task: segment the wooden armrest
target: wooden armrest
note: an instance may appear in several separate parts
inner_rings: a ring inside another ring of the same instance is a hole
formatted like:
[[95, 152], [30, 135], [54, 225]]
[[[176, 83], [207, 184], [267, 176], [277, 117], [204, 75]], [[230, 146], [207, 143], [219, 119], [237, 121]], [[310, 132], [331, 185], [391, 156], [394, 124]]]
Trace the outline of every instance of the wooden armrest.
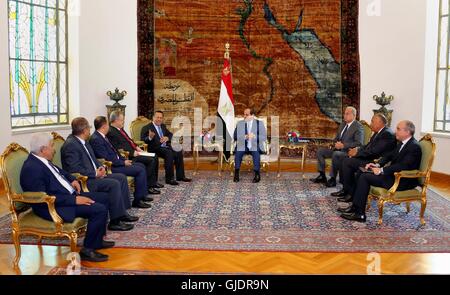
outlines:
[[45, 192], [25, 192], [21, 194], [17, 194], [13, 196], [13, 201], [20, 202], [28, 204], [35, 204], [46, 203], [53, 221], [55, 222], [58, 230], [62, 230], [62, 226], [63, 220], [56, 211], [55, 206], [56, 197], [47, 195]]
[[401, 178], [419, 178], [424, 177], [426, 176], [426, 172], [422, 172], [419, 170], [402, 170], [404, 171], [396, 172], [394, 173], [395, 179], [395, 181], [393, 185], [389, 190], [390, 195], [391, 194], [394, 194], [397, 190], [400, 183]]
[[119, 149], [118, 151], [121, 155], [123, 157], [127, 159], [129, 159], [129, 152], [122, 149]]
[[77, 178], [75, 179], [81, 183], [82, 190], [85, 192], [89, 192], [89, 190], [87, 186], [87, 183], [88, 177], [83, 175], [79, 173], [72, 173], [73, 176]]
[[97, 159], [100, 164], [106, 166], [107, 174], [112, 174], [112, 162], [110, 161], [108, 161], [102, 158], [99, 158]]

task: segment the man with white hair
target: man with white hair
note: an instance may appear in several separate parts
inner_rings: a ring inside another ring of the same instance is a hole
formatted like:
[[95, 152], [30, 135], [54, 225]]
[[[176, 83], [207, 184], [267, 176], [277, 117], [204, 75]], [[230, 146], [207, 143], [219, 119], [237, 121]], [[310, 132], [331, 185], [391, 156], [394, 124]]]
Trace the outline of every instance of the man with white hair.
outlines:
[[[20, 178], [20, 183], [24, 191], [43, 192], [56, 197], [55, 205], [55, 209], [64, 222], [72, 222], [77, 217], [88, 219], [87, 230], [83, 247], [80, 252], [80, 259], [95, 262], [100, 262], [108, 260], [108, 256], [98, 252], [95, 250], [113, 247], [115, 242], [103, 240], [106, 230], [106, 225], [108, 217], [108, 213], [109, 199], [107, 194], [103, 193], [86, 193], [81, 191], [80, 183], [70, 174], [55, 165], [51, 161], [55, 153], [52, 135], [45, 133], [38, 133], [31, 136], [31, 152], [24, 164], [21, 171]], [[44, 219], [52, 221], [47, 204], [33, 204], [32, 207], [34, 213]]]
[[[334, 140], [334, 144], [332, 149], [328, 148], [319, 148], [317, 152], [317, 164], [319, 176], [310, 180], [315, 183], [323, 183], [328, 187], [336, 187], [336, 179], [341, 167], [342, 162], [347, 156], [347, 152], [352, 148], [358, 147], [363, 145], [364, 137], [364, 132], [362, 124], [356, 120], [357, 110], [353, 107], [350, 106], [345, 109], [344, 120], [340, 125]], [[327, 180], [325, 173], [325, 158], [332, 158], [332, 163], [329, 180]]]

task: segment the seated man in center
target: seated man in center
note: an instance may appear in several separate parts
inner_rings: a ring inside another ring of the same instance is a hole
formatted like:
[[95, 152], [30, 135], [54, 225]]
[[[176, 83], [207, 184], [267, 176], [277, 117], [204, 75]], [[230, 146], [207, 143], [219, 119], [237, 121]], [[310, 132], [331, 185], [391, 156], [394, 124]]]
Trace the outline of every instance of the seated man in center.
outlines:
[[267, 134], [266, 129], [262, 121], [255, 119], [253, 110], [247, 107], [244, 111], [244, 120], [239, 122], [238, 123], [234, 132], [233, 138], [236, 143], [235, 154], [235, 165], [234, 182], [239, 182], [239, 173], [243, 157], [246, 153], [252, 155], [254, 168], [254, 176], [253, 183], [258, 183], [260, 180], [260, 154], [265, 153], [265, 143], [267, 140]]
[[[319, 148], [317, 152], [317, 163], [319, 176], [310, 180], [313, 182], [318, 183], [323, 183], [328, 187], [336, 187], [336, 180], [342, 164], [343, 159], [347, 157], [349, 149], [361, 146], [363, 145], [364, 136], [364, 132], [362, 124], [356, 120], [357, 112], [355, 108], [350, 106], [345, 109], [344, 120], [339, 127], [336, 135], [334, 139], [334, 145], [333, 149], [325, 148]], [[328, 182], [325, 173], [325, 158], [332, 158], [332, 164], [330, 174], [330, 178]]]
[[134, 178], [135, 184], [134, 199], [132, 205], [133, 207], [144, 208], [151, 208], [150, 204], [145, 203], [145, 201], [151, 201], [154, 199], [147, 197], [148, 191], [147, 177], [144, 164], [139, 163], [135, 163], [122, 157], [111, 144], [106, 136], [109, 130], [109, 125], [105, 116], [98, 116], [94, 121], [94, 125], [96, 130], [92, 135], [89, 141], [97, 158], [102, 158], [113, 163], [111, 169], [113, 173], [121, 173]]
[[[171, 142], [173, 135], [167, 128], [165, 124], [163, 124], [163, 112], [159, 111], [156, 111], [153, 117], [153, 122], [142, 128], [141, 133], [141, 140], [148, 144], [148, 148], [149, 152], [156, 153], [157, 156], [164, 159], [165, 169], [165, 176], [166, 184], [173, 185], [179, 185], [178, 181], [191, 182], [191, 179], [185, 177], [183, 151], [175, 151], [172, 146]], [[176, 168], [176, 181], [174, 178], [174, 163]]]

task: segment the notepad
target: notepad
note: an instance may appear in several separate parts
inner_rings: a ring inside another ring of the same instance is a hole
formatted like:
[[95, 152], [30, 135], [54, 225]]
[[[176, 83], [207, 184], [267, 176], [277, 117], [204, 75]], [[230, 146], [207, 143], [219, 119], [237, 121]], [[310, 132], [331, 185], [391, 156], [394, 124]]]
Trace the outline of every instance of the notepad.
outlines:
[[157, 155], [155, 153], [143, 152], [139, 152], [139, 156], [154, 157]]

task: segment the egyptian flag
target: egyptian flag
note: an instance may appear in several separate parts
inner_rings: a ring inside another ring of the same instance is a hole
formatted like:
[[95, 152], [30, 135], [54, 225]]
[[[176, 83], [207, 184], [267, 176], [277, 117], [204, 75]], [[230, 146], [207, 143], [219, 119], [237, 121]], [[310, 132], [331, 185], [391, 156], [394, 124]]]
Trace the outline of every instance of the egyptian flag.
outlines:
[[233, 100], [232, 85], [231, 64], [229, 58], [225, 58], [224, 63], [221, 80], [221, 86], [219, 102], [218, 107], [218, 113], [223, 122], [224, 127], [224, 150], [226, 151], [225, 155], [228, 159], [229, 152], [229, 148], [227, 148], [231, 143], [231, 139], [233, 136], [235, 126], [234, 99]]

